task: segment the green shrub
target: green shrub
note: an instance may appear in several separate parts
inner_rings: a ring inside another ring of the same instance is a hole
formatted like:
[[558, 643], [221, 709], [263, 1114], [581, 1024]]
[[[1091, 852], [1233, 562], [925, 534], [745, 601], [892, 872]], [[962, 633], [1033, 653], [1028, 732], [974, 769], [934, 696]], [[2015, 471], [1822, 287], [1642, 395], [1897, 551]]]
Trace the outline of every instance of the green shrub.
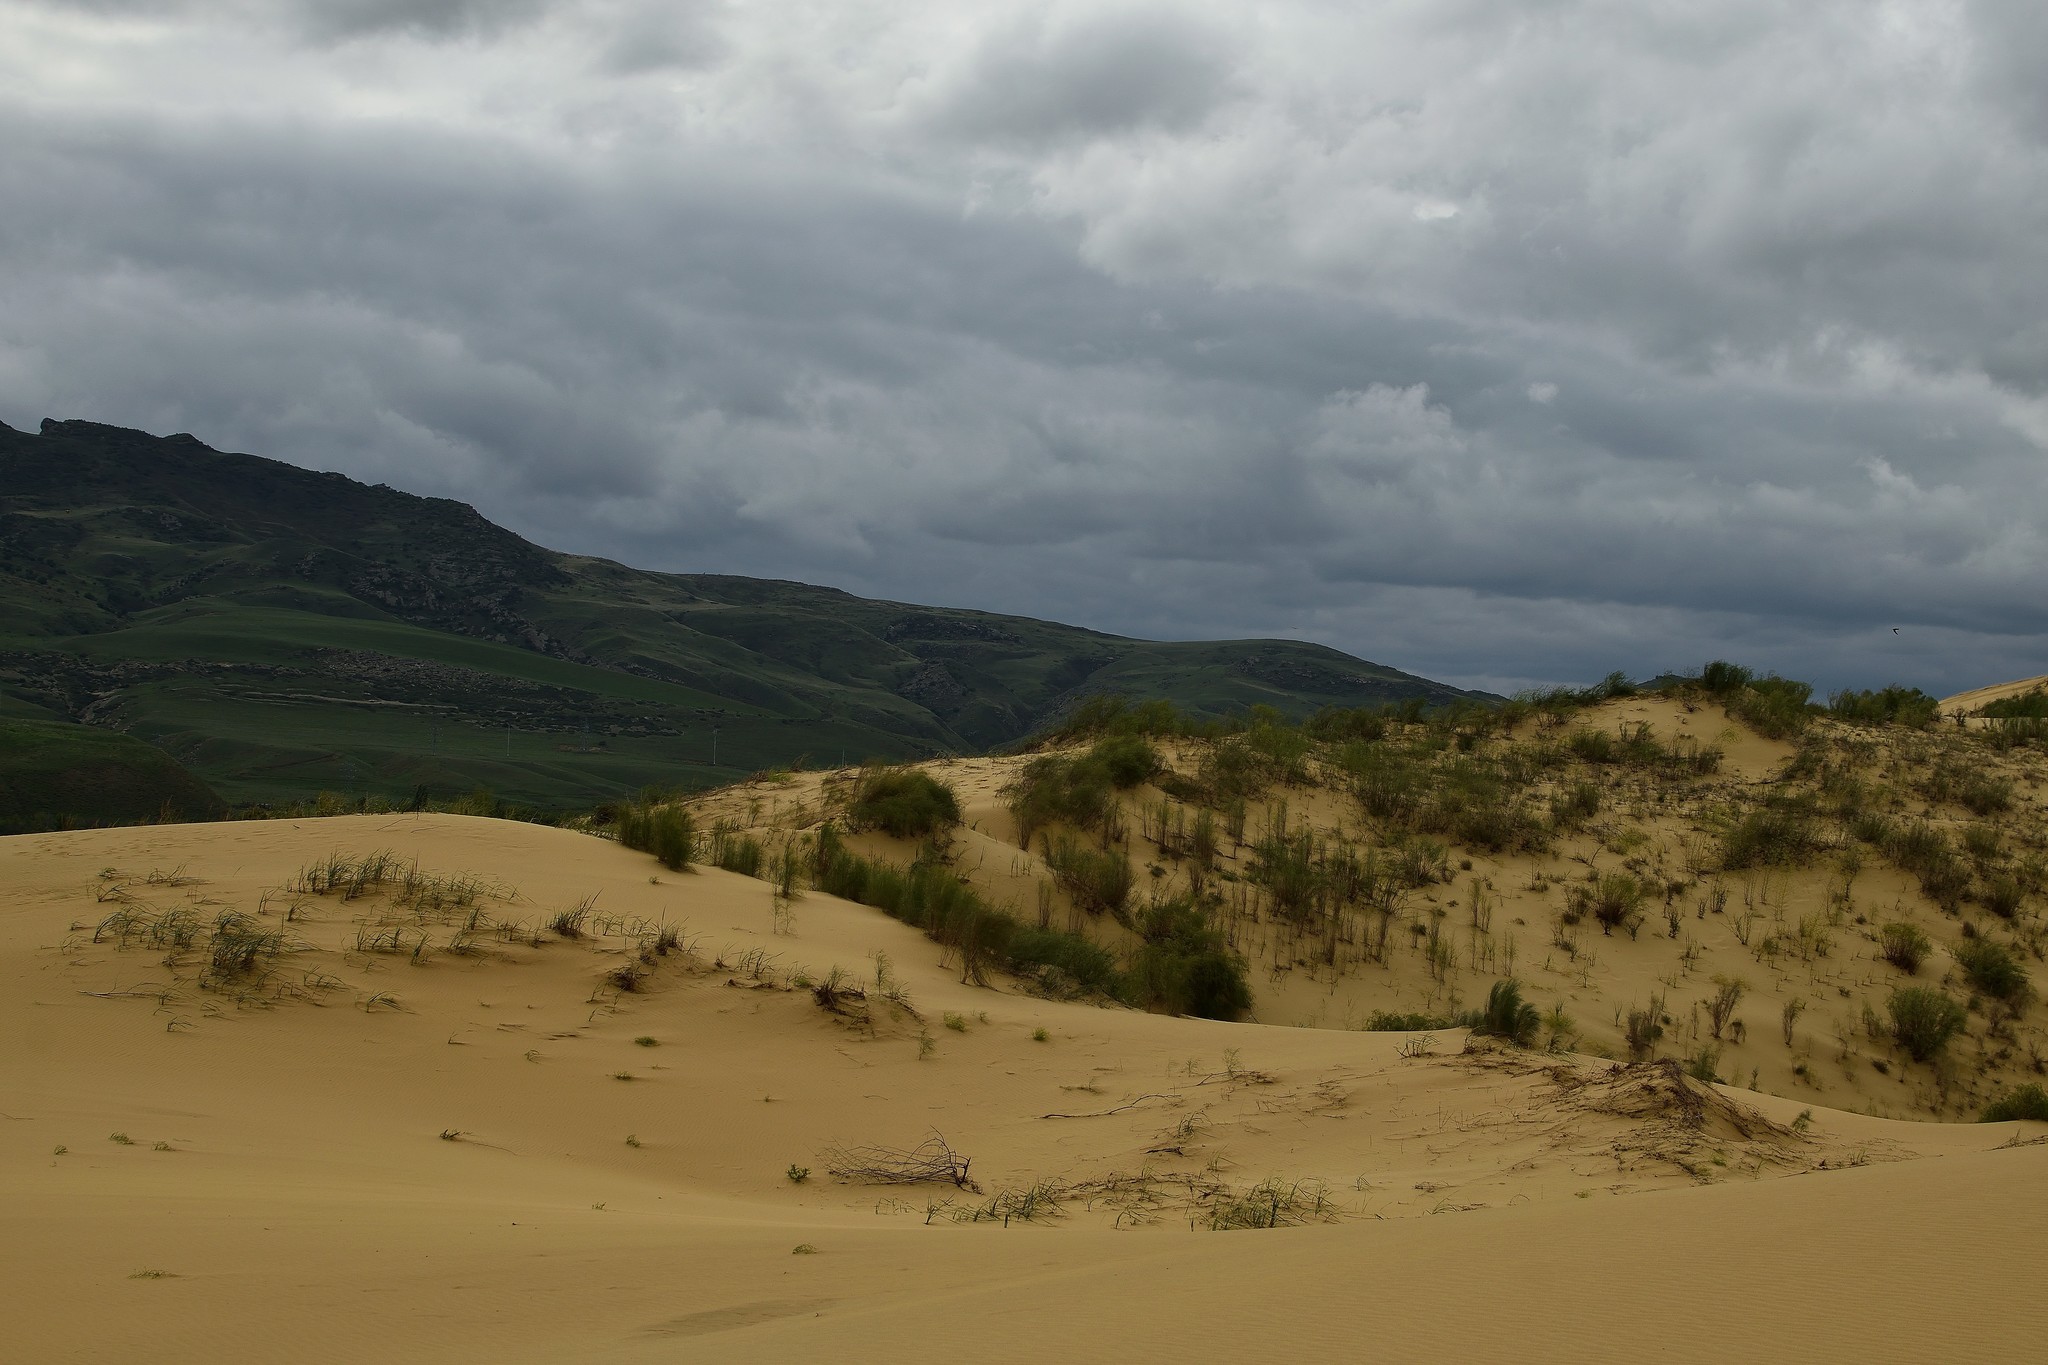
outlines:
[[2005, 848], [2003, 836], [1997, 828], [1987, 823], [1972, 823], [1962, 831], [1963, 847], [1972, 860], [1982, 866], [1996, 863], [2002, 857]]
[[1284, 715], [1271, 707], [1255, 706], [1250, 711], [1250, 723], [1242, 738], [1245, 745], [1263, 761], [1265, 778], [1269, 782], [1301, 783], [1307, 779], [1306, 759], [1312, 748], [1312, 740], [1300, 727], [1289, 722]]
[[1428, 838], [1403, 838], [1390, 849], [1393, 878], [1400, 884], [1412, 889], [1421, 889], [1450, 879], [1447, 847], [1441, 843]]
[[1168, 700], [1154, 699], [1136, 703], [1119, 694], [1100, 694], [1082, 700], [1062, 723], [1044, 733], [1043, 739], [1054, 742], [1069, 742], [1109, 735], [1171, 736], [1194, 733], [1198, 727]]
[[1077, 906], [1087, 912], [1120, 915], [1125, 910], [1134, 881], [1134, 874], [1127, 858], [1119, 851], [1090, 849], [1068, 838], [1048, 839], [1044, 857], [1055, 881], [1070, 895]]
[[2011, 808], [2013, 798], [2014, 786], [2010, 779], [1973, 771], [1965, 777], [1956, 787], [1956, 799], [1968, 810], [1980, 817], [2001, 813]]
[[1601, 924], [1604, 936], [1618, 926], [1625, 929], [1634, 937], [1644, 918], [1643, 906], [1648, 892], [1636, 878], [1625, 872], [1603, 874], [1593, 884], [1568, 887], [1567, 892], [1567, 913], [1590, 914]]
[[1028, 848], [1038, 832], [1056, 823], [1064, 822], [1085, 830], [1101, 829], [1114, 810], [1114, 786], [1105, 764], [1049, 754], [1032, 760], [1005, 790], [1005, 801], [1018, 825], [1020, 847]]
[[1980, 897], [1986, 908], [2002, 919], [2011, 920], [2015, 918], [2024, 900], [2024, 890], [2018, 879], [2010, 875], [2001, 874], [1988, 878]]
[[2048, 719], [2048, 689], [2037, 687], [2021, 695], [2000, 699], [1986, 704], [1977, 710], [1980, 716], [2001, 719]]
[[923, 858], [905, 867], [851, 853], [829, 824], [821, 828], [813, 846], [812, 882], [819, 891], [883, 910], [942, 944], [962, 950], [963, 974], [972, 980], [990, 965], [1007, 966], [1025, 976], [1053, 967], [1080, 987], [1122, 997], [1112, 956], [1082, 935], [1021, 925], [1009, 911], [989, 904], [941, 863]]
[[1467, 847], [1493, 852], [1522, 851], [1545, 846], [1550, 832], [1526, 802], [1511, 788], [1510, 781], [1497, 763], [1459, 757], [1440, 765], [1425, 778], [1429, 785], [1427, 797], [1410, 807], [1406, 827], [1418, 832], [1444, 835]]
[[1945, 910], [1956, 911], [1969, 888], [1970, 876], [1967, 865], [1943, 832], [1921, 820], [1908, 825], [1891, 827], [1881, 845], [1895, 864], [1916, 877], [1923, 893]]
[[1422, 1013], [1406, 1013], [1382, 1011], [1374, 1011], [1362, 1026], [1362, 1031], [1373, 1032], [1420, 1032], [1447, 1028], [1453, 1026], [1452, 1021], [1446, 1018]]
[[895, 838], [914, 839], [930, 838], [961, 823], [961, 811], [953, 788], [920, 770], [896, 768], [863, 769], [848, 809], [848, 824], [854, 830], [877, 829]]
[[2048, 1094], [2036, 1083], [2026, 1083], [1983, 1109], [1980, 1122], [2000, 1122], [2022, 1120], [2048, 1122]]
[[695, 829], [691, 814], [680, 805], [628, 803], [619, 808], [616, 823], [616, 835], [621, 845], [651, 854], [667, 868], [678, 871], [688, 867], [694, 855]]
[[1523, 1001], [1518, 982], [1512, 978], [1498, 980], [1491, 989], [1486, 1005], [1474, 1026], [1474, 1032], [1505, 1039], [1523, 1047], [1532, 1045], [1541, 1027], [1541, 1015], [1534, 1006]]
[[1246, 800], [1263, 792], [1275, 779], [1269, 761], [1242, 736], [1232, 736], [1216, 742], [1203, 754], [1200, 767], [1200, 782], [1213, 801], [1222, 804]]
[[1139, 1004], [1173, 1013], [1228, 1020], [1237, 1018], [1251, 1007], [1251, 996], [1243, 960], [1229, 949], [1223, 935], [1212, 926], [1192, 897], [1180, 896], [1153, 903], [1139, 917], [1138, 926], [1143, 942], [1130, 964], [1131, 989]]
[[1385, 738], [1389, 729], [1388, 711], [1383, 707], [1345, 708], [1327, 707], [1313, 714], [1302, 728], [1312, 740], [1322, 744], [1335, 745], [1354, 742], [1377, 743]]
[[749, 877], [759, 877], [766, 858], [765, 846], [755, 836], [741, 832], [736, 823], [725, 819], [714, 823], [710, 844], [710, 861], [720, 869]]
[[1977, 732], [1979, 738], [1997, 751], [2005, 752], [2017, 747], [2048, 743], [2048, 720], [2036, 717], [2013, 717], [1993, 720], [1987, 729]]
[[1249, 879], [1269, 894], [1274, 914], [1297, 924], [1308, 918], [1315, 908], [1324, 880], [1317, 860], [1314, 836], [1310, 831], [1304, 830], [1294, 835], [1272, 834], [1255, 843], [1248, 873]]
[[1954, 1036], [1963, 1030], [1967, 1017], [1963, 1006], [1941, 990], [1922, 987], [1904, 987], [1893, 991], [1887, 1003], [1893, 1037], [1915, 1060], [1925, 1062], [1942, 1052]]
[[1892, 922], [1884, 925], [1879, 934], [1879, 952], [1881, 957], [1910, 975], [1916, 973], [1931, 949], [1930, 939], [1917, 927], [1905, 922]]
[[1098, 742], [1088, 756], [1088, 761], [1100, 765], [1114, 788], [1122, 790], [1137, 786], [1151, 779], [1161, 768], [1162, 760], [1153, 745], [1139, 734], [1111, 736]]
[[1575, 758], [1588, 763], [1599, 765], [1613, 764], [1618, 758], [1618, 748], [1614, 736], [1604, 731], [1579, 729], [1567, 737], [1566, 748]]
[[2012, 952], [2005, 946], [1984, 938], [1963, 939], [1955, 948], [1953, 954], [1973, 988], [1985, 995], [2009, 1004], [2018, 1004], [2030, 994], [2028, 973]]
[[1896, 725], [1922, 730], [1939, 718], [1939, 700], [1917, 689], [1893, 685], [1874, 691], [1843, 690], [1830, 695], [1828, 706], [1832, 717], [1849, 723], [1868, 726]]
[[1357, 740], [1345, 746], [1337, 756], [1337, 765], [1346, 773], [1354, 794], [1369, 817], [1385, 826], [1406, 828], [1411, 821], [1431, 780], [1427, 767], [1402, 750]]
[[1728, 697], [1740, 693], [1750, 685], [1755, 676], [1750, 669], [1725, 661], [1717, 660], [1707, 663], [1703, 668], [1699, 682], [1701, 690], [1713, 697]]
[[1822, 846], [1810, 809], [1802, 803], [1776, 801], [1748, 811], [1722, 834], [1722, 866], [1729, 871], [1771, 866], [1800, 867], [1810, 862]]
[[1749, 725], [1756, 732], [1768, 738], [1787, 739], [1801, 733], [1806, 727], [1811, 715], [1809, 705], [1812, 689], [1809, 683], [1768, 675], [1751, 681], [1745, 689], [1733, 695], [1726, 705], [1729, 714]]
[[1116, 959], [1108, 950], [1079, 935], [1047, 929], [1020, 926], [1011, 937], [1009, 951], [1012, 965], [1020, 974], [1044, 976], [1049, 969], [1081, 989], [1108, 995], [1119, 995], [1122, 989]]
[[1577, 782], [1551, 799], [1551, 812], [1554, 823], [1560, 828], [1573, 828], [1596, 816], [1601, 807], [1602, 795], [1600, 787], [1594, 782]]

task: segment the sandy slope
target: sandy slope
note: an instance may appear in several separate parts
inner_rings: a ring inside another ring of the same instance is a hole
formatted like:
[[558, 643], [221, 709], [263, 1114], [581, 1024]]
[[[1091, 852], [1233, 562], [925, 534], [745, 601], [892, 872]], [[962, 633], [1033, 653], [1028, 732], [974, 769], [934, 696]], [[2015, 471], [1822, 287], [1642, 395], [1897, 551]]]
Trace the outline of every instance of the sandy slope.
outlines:
[[[2033, 1286], [2048, 1246], [2036, 1213], [2048, 1182], [2038, 1125], [1919, 1126], [1818, 1109], [1796, 1132], [1797, 1102], [1688, 1086], [1665, 1071], [1463, 1048], [1455, 1033], [1406, 1058], [1403, 1037], [1176, 1020], [963, 987], [923, 938], [871, 911], [812, 894], [779, 923], [766, 884], [719, 873], [663, 874], [641, 856], [577, 834], [455, 817], [366, 818], [40, 835], [0, 841], [0, 1214], [10, 1360], [949, 1360], [1247, 1358], [1283, 1347], [1442, 1357], [1511, 1350], [1528, 1359], [2035, 1359], [2044, 1320]], [[358, 931], [400, 922], [388, 900], [285, 893], [306, 863], [379, 849], [497, 882], [490, 916], [526, 927], [451, 954], [455, 924], [414, 916], [423, 954], [358, 952]], [[91, 939], [105, 914], [157, 915], [183, 906], [202, 919], [240, 909], [296, 941], [263, 987], [197, 988], [195, 958]], [[978, 1190], [842, 1184], [825, 1173], [835, 1143], [912, 1147], [935, 1129], [968, 1157]], [[1208, 1232], [1216, 1209], [1260, 1186], [1298, 1197], [1302, 1227]], [[688, 925], [697, 952], [668, 954], [630, 995], [605, 984], [661, 919]], [[790, 979], [839, 965], [868, 987], [866, 1023], [824, 1009]], [[987, 1201], [1050, 1180], [1061, 1215], [1028, 1222], [956, 1222]], [[584, 937], [568, 940], [536, 926], [595, 892]], [[909, 1002], [892, 1010], [874, 987], [878, 951]]]
[[[1641, 725], [1668, 744], [1714, 747], [1723, 757], [1711, 775], [1663, 776], [1580, 763], [1549, 778], [1536, 803], [1578, 781], [1598, 787], [1600, 811], [1535, 851], [1502, 852], [1452, 845], [1442, 881], [1407, 894], [1386, 953], [1367, 953], [1368, 917], [1350, 912], [1334, 942], [1261, 906], [1254, 841], [1276, 821], [1360, 849], [1386, 843], [1341, 778], [1273, 787], [1249, 803], [1245, 842], [1224, 841], [1210, 885], [1223, 892], [1217, 919], [1249, 964], [1254, 1019], [1271, 1024], [1357, 1030], [1380, 1011], [1451, 1017], [1509, 974], [1581, 1051], [1625, 1058], [1628, 1013], [1662, 1004], [1666, 1056], [1711, 1056], [1719, 1077], [1809, 1104], [1899, 1118], [1965, 1118], [2048, 1069], [2048, 1014], [2035, 1009], [1997, 1023], [1981, 1008], [1941, 1068], [1912, 1063], [1868, 1022], [1900, 984], [1930, 985], [1971, 997], [1954, 951], [1972, 931], [2010, 941], [2024, 963], [2040, 962], [2043, 945], [2038, 893], [2007, 923], [1973, 903], [1944, 910], [1924, 895], [1918, 880], [1836, 822], [1803, 865], [1722, 869], [1721, 834], [1737, 814], [1776, 794], [1823, 806], [1837, 797], [1781, 782], [1801, 748], [1751, 732], [1716, 705], [1640, 695], [1576, 714], [1572, 728], [1622, 735]], [[2011, 805], [1997, 814], [1994, 862], [2009, 873], [2048, 856], [2048, 767], [2037, 748], [1998, 753], [1956, 731], [1876, 731], [1817, 720], [1807, 739], [1813, 756], [1891, 821], [1930, 822], [1960, 848], [1982, 818], [1927, 784], [1937, 774], [1966, 772], [2006, 783]], [[966, 823], [951, 834], [950, 864], [991, 899], [1123, 949], [1135, 939], [1108, 914], [1083, 915], [1057, 886], [1040, 848], [1020, 850], [1003, 792], [1029, 758], [989, 757], [924, 764], [958, 791]], [[849, 772], [775, 774], [695, 798], [701, 826], [730, 821], [777, 848], [843, 807]], [[1190, 889], [1187, 859], [1165, 853], [1155, 833], [1163, 790], [1147, 784], [1123, 797], [1121, 849], [1143, 897]], [[1566, 921], [1573, 884], [1624, 871], [1653, 888], [1637, 933]], [[1881, 927], [1896, 920], [1917, 926], [1934, 948], [1912, 981], [1881, 956]], [[1742, 998], [1718, 1038], [1707, 1007], [1725, 980], [1742, 984]], [[863, 849], [901, 864], [916, 856], [915, 845], [866, 834]], [[1198, 771], [1202, 747], [1187, 742], [1162, 746], [1182, 773]], [[1452, 949], [1447, 970], [1431, 961], [1425, 929], [1435, 923]], [[1516, 742], [1558, 742], [1527, 726]], [[1490, 907], [1481, 926], [1474, 891]]]
[[1992, 702], [2018, 696], [2048, 686], [2048, 674], [1974, 689], [1943, 698], [1940, 705], [1943, 715], [1964, 716]]

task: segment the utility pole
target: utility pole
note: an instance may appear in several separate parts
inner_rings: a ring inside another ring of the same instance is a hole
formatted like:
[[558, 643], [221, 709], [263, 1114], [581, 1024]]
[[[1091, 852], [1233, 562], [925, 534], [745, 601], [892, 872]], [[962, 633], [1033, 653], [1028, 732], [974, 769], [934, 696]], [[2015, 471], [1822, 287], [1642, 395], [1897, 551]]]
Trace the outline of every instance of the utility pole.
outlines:
[[717, 767], [717, 756], [719, 727], [713, 724], [712, 731], [711, 766]]

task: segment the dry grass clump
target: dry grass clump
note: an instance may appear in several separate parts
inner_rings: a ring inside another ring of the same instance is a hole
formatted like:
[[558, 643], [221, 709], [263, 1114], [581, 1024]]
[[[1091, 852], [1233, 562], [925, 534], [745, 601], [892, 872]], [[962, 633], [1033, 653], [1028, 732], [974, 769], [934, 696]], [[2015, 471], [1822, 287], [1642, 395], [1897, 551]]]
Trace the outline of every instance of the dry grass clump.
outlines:
[[238, 910], [221, 910], [208, 921], [188, 906], [159, 910], [132, 903], [103, 918], [93, 929], [92, 943], [110, 943], [117, 949], [146, 948], [164, 953], [163, 963], [174, 975], [206, 990], [234, 996], [242, 1003], [254, 1004], [289, 995], [302, 995], [326, 989], [331, 979], [313, 973], [294, 983], [277, 979], [277, 965], [286, 955], [307, 950], [311, 946]]
[[1916, 974], [1930, 951], [1932, 946], [1928, 936], [1916, 926], [1908, 922], [1896, 921], [1884, 924], [1879, 935], [1879, 955], [1885, 960], [1909, 975]]
[[1334, 1220], [1338, 1210], [1320, 1181], [1284, 1181], [1271, 1177], [1246, 1190], [1220, 1193], [1202, 1211], [1208, 1229], [1218, 1231], [1273, 1228]]

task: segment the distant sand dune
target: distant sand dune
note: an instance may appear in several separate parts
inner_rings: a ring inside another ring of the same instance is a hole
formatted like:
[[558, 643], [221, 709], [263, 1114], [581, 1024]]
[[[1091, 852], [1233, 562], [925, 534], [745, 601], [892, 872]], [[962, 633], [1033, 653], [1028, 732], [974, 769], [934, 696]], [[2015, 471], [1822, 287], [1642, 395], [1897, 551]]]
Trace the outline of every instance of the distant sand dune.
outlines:
[[2048, 674], [1974, 689], [1943, 698], [1940, 705], [1944, 715], [1966, 715], [1992, 702], [2021, 695], [2048, 686]]

